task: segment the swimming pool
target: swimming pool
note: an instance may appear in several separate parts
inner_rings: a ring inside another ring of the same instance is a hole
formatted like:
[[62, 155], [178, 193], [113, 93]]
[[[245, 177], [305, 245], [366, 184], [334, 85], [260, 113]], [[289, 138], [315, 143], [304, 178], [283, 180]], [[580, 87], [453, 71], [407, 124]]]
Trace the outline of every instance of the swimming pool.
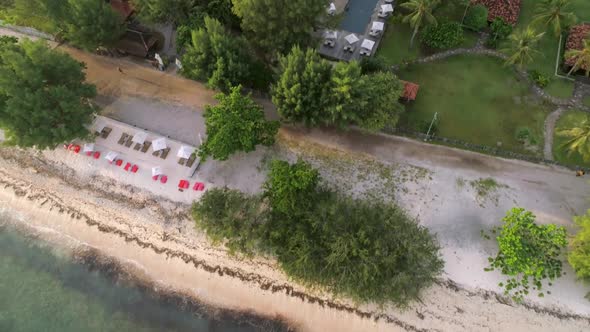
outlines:
[[379, 0], [349, 0], [348, 8], [344, 15], [345, 15], [340, 27], [343, 30], [349, 31], [355, 33], [364, 33]]

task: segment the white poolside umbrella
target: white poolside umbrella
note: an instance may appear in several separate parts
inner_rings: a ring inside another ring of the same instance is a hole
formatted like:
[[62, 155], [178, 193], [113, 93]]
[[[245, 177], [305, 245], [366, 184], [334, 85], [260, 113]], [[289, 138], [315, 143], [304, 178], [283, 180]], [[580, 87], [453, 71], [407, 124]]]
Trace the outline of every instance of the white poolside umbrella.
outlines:
[[163, 150], [167, 148], [166, 139], [164, 138], [158, 138], [152, 142], [152, 145], [153, 151], [158, 151]]
[[188, 159], [194, 151], [194, 148], [184, 145], [182, 145], [178, 151], [177, 156], [177, 157], [182, 158]]
[[109, 162], [113, 162], [117, 157], [118, 155], [117, 153], [113, 151], [109, 151], [105, 157], [105, 159], [109, 161]]
[[392, 13], [393, 11], [393, 6], [390, 4], [383, 4], [385, 5], [381, 5], [381, 10], [383, 14]]
[[367, 39], [364, 39], [361, 45], [361, 48], [366, 49], [370, 51], [373, 49], [375, 42], [371, 40]]
[[106, 123], [101, 119], [97, 119], [94, 125], [95, 130], [100, 133], [106, 127]]
[[158, 176], [163, 174], [163, 172], [160, 166], [157, 166], [152, 168], [152, 176]]
[[95, 149], [95, 145], [92, 143], [86, 143], [88, 144], [84, 144], [83, 151], [84, 153], [89, 152], [93, 152]]
[[143, 144], [145, 141], [147, 137], [147, 133], [143, 132], [138, 132], [133, 136], [132, 141], [132, 142], [140, 144]]
[[384, 29], [384, 23], [379, 21], [373, 21], [371, 30], [378, 31], [383, 31]]
[[356, 35], [351, 33], [345, 37], [345, 39], [349, 44], [353, 44], [360, 40], [359, 39]]
[[334, 3], [332, 1], [332, 4], [331, 2], [327, 11], [329, 15], [334, 15], [336, 12], [336, 7]]

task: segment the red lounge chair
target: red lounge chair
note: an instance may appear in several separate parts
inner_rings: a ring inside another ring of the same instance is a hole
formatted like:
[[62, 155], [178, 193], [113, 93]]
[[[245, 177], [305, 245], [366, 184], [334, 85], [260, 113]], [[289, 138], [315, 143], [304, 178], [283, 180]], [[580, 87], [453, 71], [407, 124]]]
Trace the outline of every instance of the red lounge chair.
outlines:
[[101, 153], [97, 151], [93, 153], [95, 154], [93, 155], [94, 159], [99, 159], [101, 155]]
[[161, 183], [165, 184], [166, 183], [168, 178], [166, 177], [168, 176], [164, 175], [160, 178]]
[[80, 152], [81, 148], [79, 145], [70, 145], [69, 148], [69, 150], [77, 154], [78, 153]]
[[86, 152], [86, 154], [87, 156], [91, 156], [92, 155], [92, 151], [90, 151]]
[[193, 187], [194, 192], [195, 191], [199, 190], [200, 183], [198, 182], [196, 182]]
[[115, 165], [117, 166], [121, 166], [123, 162], [123, 160], [119, 159], [115, 161]]
[[179, 184], [179, 188], [184, 189], [188, 189], [190, 186], [190, 182], [185, 180], [180, 180]]
[[131, 166], [131, 165], [128, 161], [128, 164], [127, 162], [124, 168], [125, 171], [129, 171], [129, 170]]
[[159, 176], [158, 175], [154, 175], [153, 177], [152, 175], [152, 179], [155, 181], [157, 181]]
[[205, 187], [205, 184], [203, 183], [199, 183], [198, 191], [199, 189], [199, 191], [203, 191]]
[[139, 169], [137, 165], [133, 165], [132, 169], [131, 167], [131, 172], [133, 173], [137, 173], [138, 169]]

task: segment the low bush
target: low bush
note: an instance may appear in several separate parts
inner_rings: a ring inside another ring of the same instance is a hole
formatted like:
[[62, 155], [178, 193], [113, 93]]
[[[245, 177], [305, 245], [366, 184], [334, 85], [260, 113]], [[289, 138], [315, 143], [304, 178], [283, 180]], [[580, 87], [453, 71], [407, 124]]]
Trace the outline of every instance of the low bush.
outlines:
[[488, 13], [488, 9], [484, 5], [478, 4], [479, 5], [472, 6], [465, 17], [463, 24], [468, 28], [477, 31], [484, 29], [487, 25]]
[[543, 74], [536, 70], [532, 70], [528, 72], [531, 78], [535, 83], [537, 85], [542, 88], [544, 88], [550, 83], [551, 79], [547, 76]]
[[500, 42], [504, 40], [512, 33], [513, 27], [505, 22], [502, 18], [495, 18], [492, 22], [490, 26], [490, 36], [486, 42], [486, 46], [493, 49], [497, 48]]
[[447, 49], [458, 46], [464, 41], [463, 29], [459, 23], [455, 22], [446, 22], [436, 25], [432, 25], [427, 27], [422, 34], [422, 42], [427, 46], [434, 49]]
[[394, 205], [372, 200], [358, 200], [338, 195], [319, 186], [321, 180], [317, 171], [308, 164], [300, 161], [292, 165], [282, 161], [274, 161], [262, 196], [250, 196], [228, 189], [213, 189], [207, 192], [200, 201], [194, 204], [192, 212], [198, 227], [206, 231], [210, 238], [217, 243], [225, 243], [231, 250], [247, 253], [263, 252], [275, 255], [281, 267], [287, 275], [308, 286], [318, 286], [335, 294], [348, 296], [359, 302], [374, 301], [380, 303], [391, 302], [401, 307], [418, 298], [422, 290], [431, 285], [442, 271], [444, 265], [439, 252], [440, 248], [434, 236], [426, 229], [407, 216], [403, 210]]

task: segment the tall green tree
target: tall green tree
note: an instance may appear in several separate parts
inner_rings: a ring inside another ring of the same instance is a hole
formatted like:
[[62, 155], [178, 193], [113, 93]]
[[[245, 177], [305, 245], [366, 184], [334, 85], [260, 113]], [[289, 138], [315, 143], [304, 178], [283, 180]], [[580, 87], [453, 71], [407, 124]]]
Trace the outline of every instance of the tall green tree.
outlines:
[[361, 94], [366, 101], [363, 108], [358, 109], [356, 124], [362, 128], [371, 131], [378, 131], [386, 127], [394, 128], [397, 123], [401, 114], [404, 110], [404, 106], [398, 101], [403, 94], [404, 88], [403, 84], [391, 71], [380, 72], [369, 75], [364, 75]]
[[576, 22], [577, 18], [575, 14], [571, 10], [571, 0], [543, 0], [536, 5], [536, 12], [532, 22], [551, 28], [556, 36], [560, 36], [563, 30]]
[[574, 217], [574, 221], [579, 228], [570, 245], [571, 249], [568, 255], [568, 261], [576, 273], [577, 277], [587, 282], [590, 282], [590, 210], [583, 216]]
[[132, 0], [133, 5], [143, 20], [154, 23], [179, 23], [184, 22], [188, 19], [199, 3], [199, 0]]
[[514, 32], [509, 36], [510, 44], [510, 48], [506, 50], [510, 55], [506, 62], [507, 65], [515, 65], [519, 67], [522, 67], [532, 61], [534, 55], [540, 53], [536, 48], [540, 39], [543, 37], [544, 33], [537, 33], [531, 25], [523, 29]]
[[400, 5], [403, 8], [408, 10], [410, 12], [403, 18], [403, 22], [409, 23], [414, 30], [410, 42], [410, 47], [412, 47], [416, 36], [420, 28], [424, 22], [431, 24], [437, 24], [437, 21], [433, 14], [433, 9], [441, 2], [438, 0], [410, 0]]
[[512, 208], [503, 219], [503, 225], [493, 229], [493, 234], [499, 234], [496, 238], [499, 248], [498, 255], [489, 258], [490, 266], [487, 271], [497, 270], [510, 278], [505, 282], [498, 285], [505, 288], [505, 295], [512, 295], [514, 300], [521, 301], [525, 295], [534, 290], [539, 291], [538, 296], [543, 297], [542, 284], [545, 279], [552, 281], [562, 275], [561, 253], [567, 244], [566, 231], [563, 227], [551, 224], [547, 225], [538, 225], [535, 221], [535, 217], [532, 213], [521, 208]]
[[565, 129], [557, 132], [557, 135], [569, 138], [563, 145], [568, 151], [569, 154], [576, 152], [580, 154], [585, 161], [590, 161], [590, 119], [587, 115], [584, 120], [576, 126], [569, 129]]
[[69, 11], [67, 17], [64, 21], [65, 37], [68, 41], [77, 46], [90, 51], [94, 50], [98, 47], [112, 47], [121, 37], [126, 30], [121, 15], [113, 10], [110, 4], [104, 1], [90, 0], [70, 0]]
[[590, 76], [590, 39], [585, 39], [583, 42], [583, 48], [580, 50], [568, 50], [565, 54], [565, 59], [575, 59], [575, 62], [568, 74], [570, 75], [578, 70], [583, 69], [585, 72], [586, 76]]
[[233, 0], [233, 11], [241, 20], [241, 26], [244, 31], [250, 34], [250, 40], [268, 53], [273, 54], [277, 53], [282, 54], [288, 53], [295, 44], [302, 47], [311, 46], [313, 40], [312, 33], [324, 20], [327, 15], [328, 0]]
[[280, 77], [272, 88], [272, 100], [282, 118], [288, 121], [302, 122], [309, 126], [316, 126], [325, 123], [325, 113], [330, 104], [330, 95], [331, 65], [319, 57], [315, 50], [309, 49], [303, 51], [298, 47], [294, 47], [288, 55], [279, 59], [279, 67]]
[[255, 150], [257, 145], [261, 144], [267, 146], [274, 144], [276, 134], [280, 124], [275, 121], [266, 121], [262, 108], [253, 101], [249, 95], [245, 96], [241, 95], [241, 86], [231, 88], [230, 94], [218, 94], [215, 98], [220, 102], [216, 105], [206, 107], [204, 115], [207, 133], [207, 137], [199, 149], [199, 155], [203, 160], [210, 156], [217, 160], [227, 160], [231, 154], [239, 151], [250, 152]]
[[219, 21], [212, 18], [206, 17], [204, 27], [193, 31], [191, 43], [187, 48], [185, 53], [182, 57], [183, 68], [181, 73], [188, 78], [207, 81], [209, 86], [224, 91], [228, 91], [233, 86], [240, 84], [251, 86], [254, 84], [251, 80], [253, 74], [253, 67], [256, 61], [245, 39], [241, 37], [236, 37], [229, 34]]
[[85, 83], [84, 64], [76, 61], [66, 54], [52, 50], [43, 42], [35, 42], [24, 40], [19, 44], [6, 45], [0, 49], [0, 100], [0, 125], [5, 131], [9, 143], [23, 147], [54, 148], [60, 144], [89, 135], [85, 126], [91, 123], [95, 110], [90, 101], [96, 94], [95, 87]]

